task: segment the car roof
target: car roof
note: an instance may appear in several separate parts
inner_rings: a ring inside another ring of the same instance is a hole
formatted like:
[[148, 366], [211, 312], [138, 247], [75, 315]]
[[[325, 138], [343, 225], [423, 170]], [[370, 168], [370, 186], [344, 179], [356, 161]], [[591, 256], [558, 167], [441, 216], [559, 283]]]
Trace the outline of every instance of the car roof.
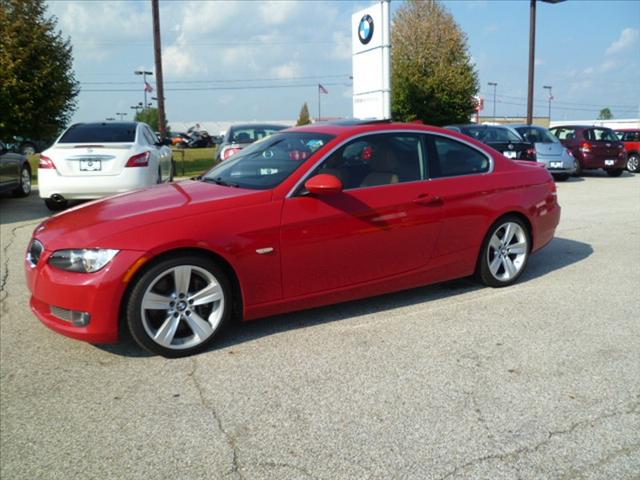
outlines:
[[229, 126], [229, 130], [235, 129], [264, 128], [279, 128], [284, 129], [289, 127], [282, 124], [260, 123], [249, 123], [247, 124], [236, 124]]
[[102, 125], [100, 126], [123, 128], [133, 128], [142, 123], [143, 122], [128, 122], [106, 121], [100, 122], [82, 122], [73, 124], [68, 128], [75, 127], [85, 126], [89, 127]]
[[549, 128], [551, 128], [555, 129], [556, 128], [565, 128], [584, 129], [597, 128], [602, 129], [606, 129], [613, 130], [612, 128], [604, 126], [592, 125], [577, 125], [567, 124], [565, 125], [555, 125]]

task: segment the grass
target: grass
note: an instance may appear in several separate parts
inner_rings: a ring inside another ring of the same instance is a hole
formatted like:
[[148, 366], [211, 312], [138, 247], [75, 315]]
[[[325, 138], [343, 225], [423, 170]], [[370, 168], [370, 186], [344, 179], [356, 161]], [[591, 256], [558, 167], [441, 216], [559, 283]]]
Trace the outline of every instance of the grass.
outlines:
[[[214, 166], [216, 162], [215, 159], [217, 152], [217, 146], [210, 148], [184, 149], [173, 149], [173, 158], [176, 163], [176, 169], [177, 177], [191, 177], [200, 175]], [[37, 186], [37, 173], [40, 155], [36, 154], [28, 158], [32, 171], [32, 183]]]

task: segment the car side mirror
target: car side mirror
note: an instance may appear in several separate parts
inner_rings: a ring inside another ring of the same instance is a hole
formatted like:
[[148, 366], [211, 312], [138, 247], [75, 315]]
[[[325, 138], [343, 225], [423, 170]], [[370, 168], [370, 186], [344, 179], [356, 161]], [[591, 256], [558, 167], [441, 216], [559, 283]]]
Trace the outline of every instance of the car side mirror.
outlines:
[[343, 191], [343, 185], [341, 180], [336, 176], [329, 174], [319, 174], [314, 176], [305, 182], [305, 188], [311, 193], [315, 195], [322, 196], [334, 195]]

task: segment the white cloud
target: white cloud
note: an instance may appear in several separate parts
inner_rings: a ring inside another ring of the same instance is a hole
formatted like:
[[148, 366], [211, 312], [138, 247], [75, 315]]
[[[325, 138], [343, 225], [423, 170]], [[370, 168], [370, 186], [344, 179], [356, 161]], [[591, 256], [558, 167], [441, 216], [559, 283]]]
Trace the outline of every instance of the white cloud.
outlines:
[[261, 2], [259, 8], [260, 16], [265, 23], [272, 26], [279, 25], [290, 19], [297, 11], [299, 3], [291, 1], [275, 1], [271, 0], [269, 1]]
[[640, 37], [640, 31], [637, 29], [629, 28], [625, 28], [621, 33], [619, 38], [610, 45], [607, 49], [605, 53], [607, 55], [613, 55], [622, 52], [635, 45]]
[[302, 72], [302, 68], [298, 63], [290, 61], [288, 63], [275, 67], [271, 70], [272, 74], [281, 79], [289, 79], [301, 76]]

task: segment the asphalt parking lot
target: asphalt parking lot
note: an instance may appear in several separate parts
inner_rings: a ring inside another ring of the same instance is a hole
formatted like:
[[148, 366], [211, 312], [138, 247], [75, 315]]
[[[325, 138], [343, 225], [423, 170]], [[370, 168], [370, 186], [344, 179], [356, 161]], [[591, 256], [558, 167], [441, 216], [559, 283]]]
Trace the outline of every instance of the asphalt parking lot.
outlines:
[[103, 348], [65, 338], [46, 329], [30, 312], [22, 265], [24, 253], [33, 228], [49, 213], [35, 193], [28, 199], [0, 198], [1, 243], [0, 396], [0, 475], [1, 479], [179, 479], [229, 478], [260, 479], [307, 478], [330, 479], [374, 478], [449, 479], [640, 479], [640, 175], [611, 178], [603, 173], [594, 173], [557, 185], [563, 216], [553, 244], [531, 258], [527, 272], [516, 286], [491, 290], [464, 280], [233, 326], [212, 350], [189, 359], [172, 360], [146, 355], [130, 341]]

